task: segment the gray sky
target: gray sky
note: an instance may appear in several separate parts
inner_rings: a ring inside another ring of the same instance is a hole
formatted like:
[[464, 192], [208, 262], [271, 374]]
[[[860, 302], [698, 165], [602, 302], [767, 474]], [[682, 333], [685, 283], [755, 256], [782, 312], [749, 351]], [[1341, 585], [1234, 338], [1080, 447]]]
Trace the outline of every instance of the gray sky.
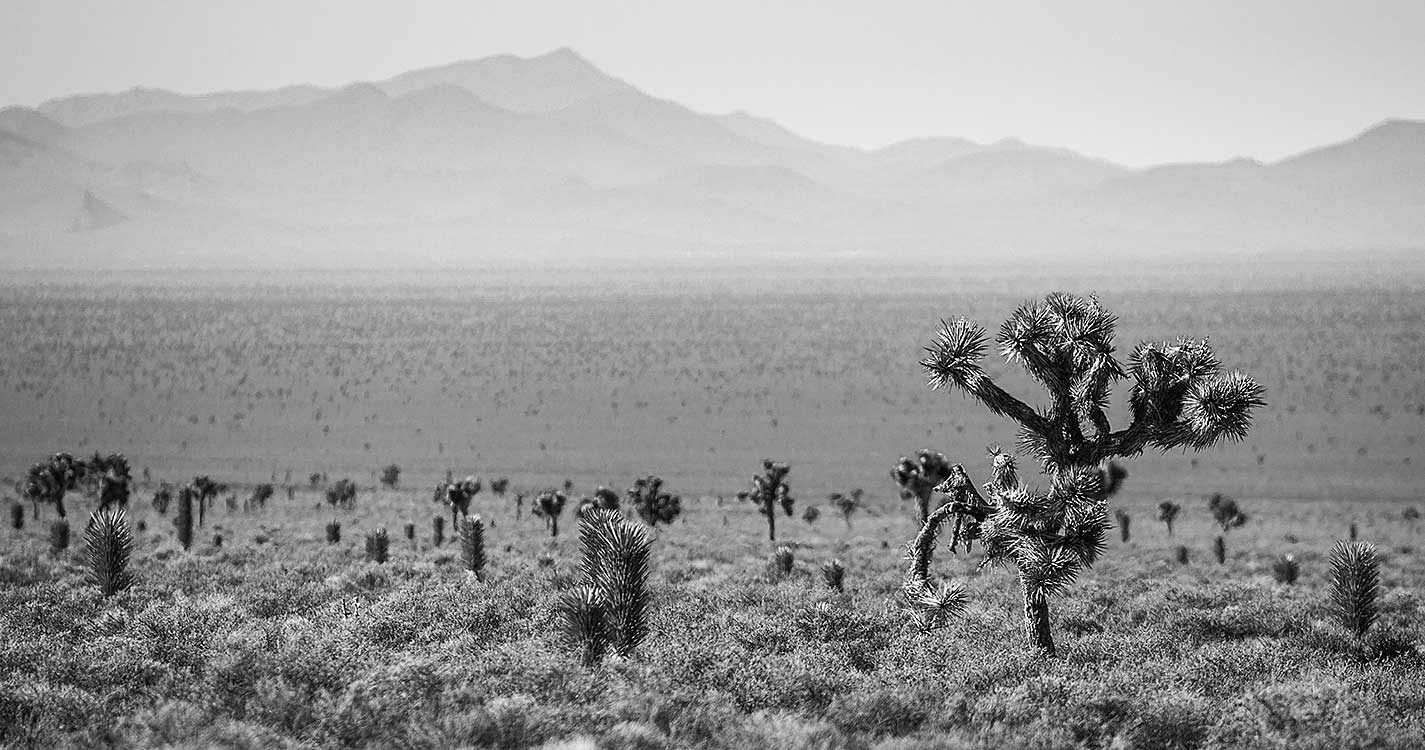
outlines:
[[805, 0], [718, 0], [714, 2], [635, 2], [624, 0], [399, 0], [0, 0], [0, 104], [35, 104], [53, 96], [150, 86], [190, 93], [302, 83], [335, 84], [383, 78], [414, 68], [507, 52], [530, 55], [569, 45], [609, 72], [650, 92], [711, 113], [745, 108], [824, 141], [873, 147], [916, 136], [938, 134], [992, 141], [1009, 135], [1135, 164], [1251, 156], [1269, 160], [1326, 142], [1345, 139], [1385, 117], [1425, 117], [1425, 1], [1232, 0], [1052, 2]]

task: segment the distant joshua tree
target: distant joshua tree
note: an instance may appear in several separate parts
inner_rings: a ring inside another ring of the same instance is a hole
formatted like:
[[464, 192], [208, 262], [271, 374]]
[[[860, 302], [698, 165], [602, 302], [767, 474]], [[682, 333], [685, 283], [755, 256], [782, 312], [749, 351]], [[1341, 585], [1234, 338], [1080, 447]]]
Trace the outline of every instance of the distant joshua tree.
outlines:
[[[1236, 501], [1219, 493], [1215, 493], [1208, 498], [1208, 507], [1215, 521], [1221, 528], [1224, 534], [1235, 528], [1239, 528], [1247, 522], [1248, 518], [1246, 514], [1240, 510]], [[1220, 535], [1214, 539], [1214, 552], [1219, 564], [1225, 564], [1227, 557], [1225, 537]]]
[[903, 456], [891, 471], [891, 476], [900, 489], [902, 499], [913, 499], [917, 501], [918, 521], [923, 524], [929, 516], [933, 490], [950, 476], [951, 465], [943, 454], [929, 449], [921, 449], [917, 454], [915, 459]]
[[620, 504], [619, 494], [604, 486], [599, 486], [592, 497], [586, 496], [581, 497], [577, 510], [577, 515], [582, 517], [587, 510], [597, 509], [615, 511], [619, 510]]
[[401, 472], [400, 467], [395, 464], [391, 464], [384, 467], [381, 472], [380, 479], [381, 485], [392, 490], [398, 486]]
[[53, 504], [60, 519], [67, 517], [63, 498], [67, 493], [76, 489], [79, 482], [86, 472], [86, 467], [82, 460], [76, 460], [70, 453], [57, 453], [44, 462], [37, 463], [32, 466], [21, 486], [21, 494], [34, 505]]
[[1166, 524], [1169, 537], [1173, 537], [1173, 525], [1181, 510], [1181, 506], [1169, 500], [1164, 500], [1159, 504], [1158, 519]]
[[309, 475], [309, 487], [313, 490], [319, 489], [325, 482], [325, 474], [318, 472], [314, 472]]
[[214, 499], [227, 490], [227, 485], [216, 482], [206, 475], [196, 476], [190, 486], [194, 490], [197, 503], [198, 515], [198, 527], [205, 525], [206, 510]]
[[255, 486], [251, 494], [245, 503], [249, 509], [265, 509], [266, 502], [275, 494], [275, 489], [273, 485], [269, 483], [263, 483]]
[[852, 516], [861, 506], [861, 499], [864, 493], [862, 489], [858, 488], [853, 490], [849, 494], [833, 493], [828, 497], [828, 501], [832, 507], [835, 507], [842, 516], [848, 530], [852, 529]]
[[681, 515], [681, 498], [663, 491], [663, 480], [657, 476], [651, 475], [637, 480], [626, 492], [629, 501], [645, 524], [655, 528], [660, 523], [666, 525], [670, 524]]
[[502, 478], [498, 479], [493, 479], [490, 483], [490, 488], [493, 494], [500, 497], [504, 496], [509, 486], [510, 481], [509, 478]]
[[153, 508], [161, 515], [166, 515], [169, 505], [173, 502], [175, 494], [172, 485], [166, 482], [162, 482], [155, 492], [151, 502]]
[[[1025, 635], [1030, 645], [1048, 656], [1055, 653], [1048, 612], [1048, 598], [1069, 588], [1081, 568], [1091, 565], [1104, 550], [1108, 523], [1104, 463], [1112, 459], [1133, 457], [1148, 449], [1204, 448], [1224, 440], [1239, 440], [1247, 434], [1254, 410], [1264, 405], [1262, 386], [1243, 374], [1224, 372], [1207, 342], [1181, 339], [1174, 343], [1137, 345], [1125, 369], [1113, 356], [1116, 318], [1095, 299], [1057, 293], [1019, 307], [1001, 327], [996, 342], [1006, 361], [1019, 364], [1049, 392], [1049, 407], [1040, 412], [997, 386], [981, 366], [988, 344], [984, 328], [963, 318], [944, 323], [922, 364], [933, 389], [952, 386], [973, 397], [994, 414], [1009, 417], [1020, 425], [1020, 449], [1036, 458], [1050, 485], [1045, 493], [1021, 486], [1013, 457], [991, 450], [991, 472], [984, 498], [957, 464], [940, 488], [952, 501], [932, 513], [909, 550], [912, 561], [904, 591], [915, 613], [937, 615], [962, 609], [963, 589], [943, 585], [938, 592], [929, 582], [929, 561], [939, 524], [951, 514], [967, 521], [963, 539], [980, 538], [988, 564], [1015, 564], [1024, 596]], [[1133, 420], [1125, 429], [1112, 430], [1107, 415], [1112, 385], [1127, 378], [1133, 381], [1129, 402]], [[954, 534], [950, 549], [956, 550], [962, 534]]]
[[383, 564], [388, 561], [389, 541], [389, 536], [386, 528], [379, 528], [372, 532], [365, 535], [365, 552], [367, 561]]
[[469, 476], [462, 480], [447, 480], [436, 486], [434, 500], [445, 504], [449, 507], [451, 514], [451, 527], [454, 533], [458, 533], [459, 528], [459, 518], [469, 516], [469, 509], [474, 497], [482, 491], [483, 487], [481, 480], [473, 476]]
[[535, 498], [533, 510], [534, 514], [544, 519], [552, 537], [558, 537], [558, 522], [567, 501], [567, 495], [562, 491], [551, 489], [545, 489]]
[[788, 518], [793, 514], [794, 504], [786, 478], [790, 468], [787, 464], [764, 459], [762, 473], [752, 477], [753, 490], [748, 494], [739, 493], [739, 497], [751, 500], [768, 520], [769, 540], [776, 541], [776, 508], [779, 503]]
[[337, 481], [327, 488], [326, 493], [327, 502], [335, 509], [340, 508], [347, 510], [354, 510], [356, 506], [357, 488], [353, 480], [345, 478]]
[[816, 506], [807, 506], [801, 515], [803, 520], [810, 525], [814, 525], [819, 518], [820, 514], [820, 509]]

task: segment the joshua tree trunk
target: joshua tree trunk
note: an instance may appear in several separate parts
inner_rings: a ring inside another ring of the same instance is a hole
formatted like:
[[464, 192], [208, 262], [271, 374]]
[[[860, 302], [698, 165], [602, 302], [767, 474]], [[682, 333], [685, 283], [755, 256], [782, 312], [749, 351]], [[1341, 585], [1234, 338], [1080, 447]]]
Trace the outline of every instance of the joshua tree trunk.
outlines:
[[559, 532], [558, 519], [559, 517], [555, 516], [551, 518], [550, 524], [551, 526], [551, 537], [557, 537]]
[[918, 522], [924, 524], [929, 514], [930, 493], [926, 493], [917, 495], [919, 513]]
[[1024, 609], [1024, 621], [1026, 638], [1029, 646], [1039, 649], [1045, 656], [1052, 657], [1056, 655], [1055, 647], [1050, 626], [1048, 603], [1047, 597], [1034, 598], [1026, 591]]
[[206, 514], [207, 501], [205, 497], [200, 494], [198, 498], [198, 526], [203, 528]]
[[56, 497], [56, 507], [59, 518], [63, 519], [66, 518], [66, 509], [64, 503], [63, 492]]
[[765, 506], [765, 510], [768, 521], [769, 531], [769, 540], [775, 542], [775, 503], [769, 500]]

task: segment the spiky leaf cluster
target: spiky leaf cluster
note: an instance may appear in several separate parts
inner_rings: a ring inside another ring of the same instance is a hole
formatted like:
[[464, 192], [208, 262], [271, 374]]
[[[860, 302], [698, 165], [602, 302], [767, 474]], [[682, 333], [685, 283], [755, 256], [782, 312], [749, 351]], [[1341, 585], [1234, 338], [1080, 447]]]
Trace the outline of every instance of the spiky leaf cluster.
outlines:
[[1294, 554], [1288, 553], [1275, 558], [1272, 565], [1272, 574], [1275, 581], [1286, 585], [1292, 585], [1296, 583], [1300, 574], [1300, 563]]
[[579, 532], [582, 557], [583, 585], [566, 595], [561, 605], [571, 626], [571, 633], [586, 655], [596, 653], [595, 664], [606, 647], [626, 658], [647, 637], [650, 596], [647, 586], [650, 571], [652, 538], [646, 527], [629, 521], [616, 512], [592, 508], [581, 520]]
[[365, 535], [365, 553], [368, 561], [383, 564], [388, 561], [389, 543], [389, 534], [385, 528], [379, 528]]
[[934, 489], [949, 477], [951, 464], [942, 453], [928, 449], [921, 449], [914, 458], [902, 456], [891, 472], [891, 476], [898, 486], [902, 499], [916, 499], [918, 506], [920, 522], [924, 522], [929, 513], [929, 505]]
[[671, 524], [681, 513], [681, 498], [663, 491], [663, 481], [659, 476], [652, 475], [635, 480], [634, 485], [625, 492], [629, 500], [644, 523], [656, 528], [658, 524]]
[[567, 591], [560, 595], [556, 608], [563, 616], [565, 623], [565, 640], [579, 652], [581, 664], [587, 667], [596, 666], [601, 662], [608, 650], [610, 639], [610, 631], [607, 624], [606, 601], [594, 586], [584, 585]]
[[328, 544], [336, 544], [340, 542], [341, 538], [341, 524], [336, 521], [330, 521], [325, 526], [325, 537]]
[[[958, 519], [952, 545], [978, 536], [985, 551], [985, 564], [1013, 564], [1018, 570], [1027, 602], [1042, 618], [1046, 599], [1070, 586], [1081, 568], [1091, 565], [1103, 551], [1109, 523], [1106, 499], [1126, 475], [1109, 459], [1135, 456], [1145, 449], [1202, 448], [1222, 440], [1237, 440], [1245, 436], [1255, 410], [1264, 405], [1261, 386], [1244, 375], [1224, 371], [1206, 341], [1181, 340], [1173, 344], [1143, 344], [1135, 348], [1126, 367], [1115, 358], [1116, 317], [1094, 299], [1055, 293], [1017, 308], [1000, 328], [994, 343], [1006, 362], [1020, 366], [1047, 392], [1047, 405], [1035, 409], [993, 383], [981, 363], [990, 345], [984, 328], [965, 319], [944, 321], [922, 364], [932, 388], [956, 387], [996, 414], [1018, 423], [1020, 451], [1035, 458], [1049, 482], [1045, 491], [1021, 486], [1010, 454], [991, 449], [991, 475], [983, 497], [965, 478], [952, 475], [937, 489], [952, 494], [951, 503], [928, 516], [921, 534], [911, 545], [912, 568], [907, 578], [907, 598], [914, 599], [927, 590], [928, 560], [937, 528], [951, 514]], [[1129, 379], [1132, 422], [1116, 432], [1109, 423], [1108, 412], [1113, 385]], [[1052, 644], [1031, 636], [1052, 653]]]
[[821, 568], [822, 577], [828, 587], [833, 590], [839, 593], [844, 591], [844, 584], [845, 568], [843, 563], [839, 560], [832, 560], [823, 564]]
[[779, 545], [774, 551], [772, 558], [773, 568], [776, 573], [780, 577], [785, 577], [791, 574], [793, 570], [795, 562], [795, 556], [794, 552], [790, 547], [783, 545]]
[[116, 506], [97, 511], [91, 516], [84, 535], [85, 549], [86, 576], [88, 581], [98, 587], [103, 596], [108, 597], [131, 586], [133, 579], [128, 567], [133, 549], [133, 538], [129, 528], [127, 512], [124, 508]]
[[1359, 637], [1364, 636], [1377, 619], [1378, 613], [1379, 566], [1375, 547], [1371, 543], [1338, 541], [1332, 551], [1330, 560], [1331, 572], [1329, 599], [1331, 606], [1342, 625]]
[[476, 575], [477, 578], [482, 578], [486, 560], [484, 540], [484, 524], [479, 515], [463, 517], [458, 527], [461, 550], [461, 560], [466, 570]]

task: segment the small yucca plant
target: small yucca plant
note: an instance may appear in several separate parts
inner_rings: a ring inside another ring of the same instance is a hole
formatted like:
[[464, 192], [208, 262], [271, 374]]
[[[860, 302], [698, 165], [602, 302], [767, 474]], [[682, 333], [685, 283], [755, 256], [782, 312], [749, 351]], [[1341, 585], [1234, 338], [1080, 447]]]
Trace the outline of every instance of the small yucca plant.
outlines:
[[1174, 523], [1181, 510], [1181, 506], [1171, 501], [1165, 500], [1158, 505], [1158, 520], [1164, 522], [1167, 528], [1169, 537], [1173, 537], [1173, 531]]
[[1175, 558], [1180, 565], [1187, 565], [1190, 561], [1189, 551], [1186, 545], [1178, 545], [1176, 549]]
[[1299, 578], [1300, 570], [1299, 562], [1294, 554], [1288, 553], [1278, 557], [1273, 561], [1272, 570], [1273, 577], [1276, 582], [1287, 585], [1294, 585]]
[[403, 530], [405, 538], [413, 543], [415, 542], [416, 527], [414, 523], [406, 523]]
[[365, 545], [366, 557], [368, 561], [383, 564], [387, 562], [389, 549], [389, 536], [386, 528], [379, 528], [365, 536]]
[[462, 563], [467, 571], [475, 575], [477, 579], [483, 580], [483, 571], [486, 561], [483, 523], [479, 515], [472, 515], [462, 519], [459, 526], [459, 533]]
[[325, 525], [325, 536], [328, 544], [336, 544], [340, 542], [341, 538], [341, 526], [339, 522], [335, 521], [331, 521]]
[[862, 489], [858, 488], [853, 490], [849, 494], [833, 493], [828, 498], [829, 503], [841, 513], [848, 530], [852, 529], [852, 516], [861, 507]]
[[[807, 506], [801, 515], [803, 520], [810, 525], [814, 525], [819, 518], [820, 514], [819, 508], [816, 506]], [[724, 525], [726, 525], [726, 518], [724, 515]]]
[[658, 524], [669, 525], [681, 515], [681, 498], [662, 490], [663, 480], [655, 475], [637, 479], [632, 487], [626, 491], [626, 495], [644, 523], [655, 528]]
[[559, 606], [566, 620], [570, 639], [580, 651], [585, 665], [597, 664], [609, 648], [625, 658], [647, 637], [650, 599], [647, 584], [650, 569], [652, 537], [647, 527], [629, 521], [615, 512], [594, 508], [585, 513], [580, 523], [580, 543], [582, 554], [583, 585], [562, 595]]
[[24, 526], [24, 511], [23, 506], [18, 503], [12, 503], [10, 507], [10, 517], [12, 528], [16, 530], [22, 530]]
[[784, 545], [780, 545], [775, 550], [773, 556], [773, 568], [777, 575], [784, 578], [792, 573], [795, 562], [795, 556], [792, 549]]
[[51, 522], [49, 529], [49, 538], [51, 550], [54, 554], [59, 554], [68, 548], [70, 539], [70, 529], [66, 520], [62, 519], [57, 519]]
[[1214, 540], [1214, 556], [1219, 564], [1225, 564], [1227, 555], [1225, 541], [1224, 537], [1219, 535]]
[[133, 551], [133, 539], [129, 528], [127, 511], [116, 505], [99, 511], [92, 515], [84, 534], [87, 580], [99, 588], [103, 596], [108, 597], [131, 586], [133, 581], [128, 566]]
[[444, 539], [444, 517], [437, 516], [433, 520], [433, 545], [439, 547], [443, 545]]
[[832, 560], [823, 564], [821, 570], [823, 578], [827, 586], [833, 590], [839, 593], [844, 591], [844, 582], [845, 568], [843, 564], [840, 560]]
[[1378, 560], [1375, 546], [1369, 543], [1338, 541], [1333, 549], [1330, 560], [1331, 572], [1330, 603], [1341, 624], [1359, 637], [1363, 637], [1378, 617], [1377, 600], [1379, 584]]

